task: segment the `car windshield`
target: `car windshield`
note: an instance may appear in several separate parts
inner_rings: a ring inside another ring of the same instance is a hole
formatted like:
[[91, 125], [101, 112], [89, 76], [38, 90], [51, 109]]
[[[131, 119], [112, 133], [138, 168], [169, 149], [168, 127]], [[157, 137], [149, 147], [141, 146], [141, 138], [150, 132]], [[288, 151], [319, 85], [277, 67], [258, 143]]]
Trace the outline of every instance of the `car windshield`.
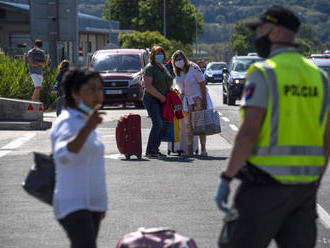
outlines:
[[232, 71], [236, 71], [240, 72], [247, 71], [250, 65], [258, 61], [263, 60], [261, 59], [238, 59], [234, 61], [232, 67]]
[[212, 70], [223, 70], [221, 69], [226, 68], [226, 65], [224, 64], [213, 64], [207, 69]]
[[92, 63], [92, 67], [96, 70], [100, 72], [139, 72], [142, 66], [141, 64], [139, 55], [116, 54], [114, 55], [108, 55], [96, 57], [96, 58]]

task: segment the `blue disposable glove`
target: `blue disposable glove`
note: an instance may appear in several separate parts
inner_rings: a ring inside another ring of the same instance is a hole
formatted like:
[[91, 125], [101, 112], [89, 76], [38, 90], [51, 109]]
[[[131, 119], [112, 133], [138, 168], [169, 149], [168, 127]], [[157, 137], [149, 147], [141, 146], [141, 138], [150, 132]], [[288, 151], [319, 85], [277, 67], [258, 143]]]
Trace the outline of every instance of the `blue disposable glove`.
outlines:
[[230, 211], [229, 208], [225, 207], [224, 204], [228, 202], [228, 198], [230, 191], [229, 183], [224, 181], [225, 180], [220, 179], [215, 197], [216, 205], [217, 203], [218, 208], [227, 214], [231, 212]]

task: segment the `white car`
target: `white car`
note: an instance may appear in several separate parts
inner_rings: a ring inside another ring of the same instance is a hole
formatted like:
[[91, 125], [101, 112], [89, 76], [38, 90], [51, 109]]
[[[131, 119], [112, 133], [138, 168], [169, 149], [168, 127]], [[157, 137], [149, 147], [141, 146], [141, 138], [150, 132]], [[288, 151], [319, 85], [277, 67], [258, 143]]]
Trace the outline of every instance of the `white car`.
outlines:
[[310, 61], [326, 72], [327, 72], [330, 77], [330, 58], [310, 58], [309, 61]]

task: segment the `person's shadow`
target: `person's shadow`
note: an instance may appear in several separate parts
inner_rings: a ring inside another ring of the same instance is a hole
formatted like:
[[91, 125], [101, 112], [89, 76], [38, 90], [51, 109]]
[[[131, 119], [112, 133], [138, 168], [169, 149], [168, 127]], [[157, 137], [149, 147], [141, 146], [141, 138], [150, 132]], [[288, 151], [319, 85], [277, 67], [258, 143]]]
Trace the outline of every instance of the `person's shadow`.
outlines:
[[182, 162], [191, 162], [195, 159], [202, 160], [211, 160], [209, 161], [216, 160], [220, 160], [218, 161], [226, 160], [229, 158], [227, 157], [222, 157], [212, 156], [208, 156], [194, 155], [192, 156], [183, 156], [167, 157], [159, 158], [159, 160], [165, 161]]

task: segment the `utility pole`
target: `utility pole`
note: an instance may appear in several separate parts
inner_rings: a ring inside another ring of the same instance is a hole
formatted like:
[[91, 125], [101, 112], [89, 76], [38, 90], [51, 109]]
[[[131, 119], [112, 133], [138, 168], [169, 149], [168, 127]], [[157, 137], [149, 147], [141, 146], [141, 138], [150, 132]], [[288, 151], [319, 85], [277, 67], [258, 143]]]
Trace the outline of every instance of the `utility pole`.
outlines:
[[195, 47], [196, 51], [196, 57], [198, 57], [198, 50], [197, 35], [197, 27], [198, 29], [197, 20], [197, 8], [195, 11], [195, 39], [196, 49]]
[[166, 0], [163, 0], [163, 13], [164, 11], [163, 16], [163, 34], [166, 39]]
[[109, 30], [110, 28], [109, 35], [109, 44], [111, 44], [111, 40], [112, 32], [111, 34], [112, 30], [111, 15], [111, 0], [109, 0]]
[[52, 68], [56, 68], [58, 62], [57, 49], [57, 43], [59, 35], [59, 14], [58, 10], [59, 6], [59, 0], [51, 0], [53, 1], [48, 1], [48, 10], [49, 16], [48, 16], [49, 42], [49, 51], [51, 62], [51, 66]]

